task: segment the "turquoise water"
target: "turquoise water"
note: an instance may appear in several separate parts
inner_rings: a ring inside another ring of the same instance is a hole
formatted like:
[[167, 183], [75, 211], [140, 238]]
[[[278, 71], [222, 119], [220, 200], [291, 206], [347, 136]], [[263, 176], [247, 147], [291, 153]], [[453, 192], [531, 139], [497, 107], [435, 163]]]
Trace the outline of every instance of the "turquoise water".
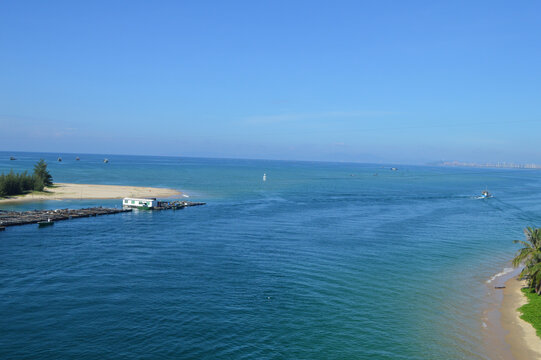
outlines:
[[[54, 181], [170, 187], [185, 191], [195, 201], [206, 201], [208, 205], [176, 211], [138, 212], [60, 222], [43, 230], [33, 226], [12, 227], [0, 234], [1, 321], [0, 352], [1, 358], [80, 359], [112, 358], [283, 359], [485, 359], [481, 315], [485, 305], [486, 281], [504, 268], [516, 249], [511, 240], [522, 237], [522, 227], [540, 222], [540, 171], [399, 166], [398, 172], [379, 165], [98, 155], [82, 155], [78, 163], [73, 154], [0, 153], [0, 170], [29, 170], [41, 156], [49, 162]], [[70, 200], [3, 206], [12, 209], [83, 207], [91, 205], [120, 206], [118, 200]], [[487, 186], [496, 198], [482, 201], [474, 198]], [[111, 159], [109, 164], [102, 164], [103, 157]], [[8, 161], [12, 154], [19, 160]]]

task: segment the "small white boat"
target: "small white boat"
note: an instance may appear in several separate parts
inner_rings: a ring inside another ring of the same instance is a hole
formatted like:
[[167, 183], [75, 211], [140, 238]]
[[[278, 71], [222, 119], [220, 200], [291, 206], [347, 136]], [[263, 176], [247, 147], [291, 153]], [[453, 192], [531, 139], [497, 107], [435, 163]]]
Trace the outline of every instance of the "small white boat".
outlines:
[[493, 197], [492, 193], [491, 195], [487, 190], [483, 190], [485, 191], [482, 191], [480, 198], [484, 199]]
[[38, 223], [38, 227], [44, 227], [54, 225], [54, 221], [53, 221], [49, 218], [45, 221], [39, 221]]
[[108, 163], [109, 161], [106, 157], [103, 161], [104, 163]]
[[264, 173], [263, 176], [262, 180], [265, 181], [266, 181], [266, 173]]

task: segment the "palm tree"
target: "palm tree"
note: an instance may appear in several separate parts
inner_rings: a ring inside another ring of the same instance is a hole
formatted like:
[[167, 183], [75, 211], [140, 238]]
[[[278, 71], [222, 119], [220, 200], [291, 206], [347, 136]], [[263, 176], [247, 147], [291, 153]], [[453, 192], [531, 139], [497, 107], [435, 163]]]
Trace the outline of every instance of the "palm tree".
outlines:
[[512, 263], [514, 267], [524, 266], [519, 276], [528, 280], [529, 287], [535, 290], [538, 295], [541, 294], [541, 228], [536, 228], [528, 227], [523, 230], [526, 236], [526, 240], [514, 240], [514, 243], [519, 243], [523, 245], [523, 248], [519, 249]]

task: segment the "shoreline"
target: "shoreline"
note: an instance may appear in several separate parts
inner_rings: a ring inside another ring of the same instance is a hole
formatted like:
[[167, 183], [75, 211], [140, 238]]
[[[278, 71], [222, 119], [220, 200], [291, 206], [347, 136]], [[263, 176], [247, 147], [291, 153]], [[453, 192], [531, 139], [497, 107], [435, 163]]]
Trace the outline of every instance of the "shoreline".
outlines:
[[[541, 358], [541, 339], [537, 336], [536, 331], [531, 324], [525, 321], [520, 318], [521, 314], [517, 309], [529, 301], [520, 290], [527, 284], [522, 280], [518, 280], [518, 273], [516, 270], [507, 277], [500, 279], [497, 283], [491, 282], [488, 297], [488, 301], [490, 305], [483, 318], [483, 324], [486, 348], [489, 359], [502, 360], [528, 360]], [[504, 285], [505, 289], [494, 289], [496, 285], [500, 286]]]
[[515, 359], [530, 359], [541, 358], [541, 339], [537, 336], [536, 331], [532, 325], [520, 318], [521, 313], [517, 309], [528, 302], [526, 297], [520, 290], [526, 286], [526, 282], [515, 277], [506, 281], [505, 285], [506, 287], [503, 292], [503, 300], [500, 307], [501, 319], [501, 325], [507, 332], [504, 340], [509, 344], [511, 352]]
[[181, 191], [165, 188], [142, 187], [136, 186], [108, 185], [84, 184], [62, 183], [55, 183], [53, 187], [49, 187], [45, 188], [45, 192], [33, 193], [5, 198], [0, 198], [0, 204], [9, 203], [19, 203], [40, 201], [53, 200], [86, 199], [121, 199], [127, 197], [140, 197], [144, 198], [149, 197], [162, 198], [182, 195]]

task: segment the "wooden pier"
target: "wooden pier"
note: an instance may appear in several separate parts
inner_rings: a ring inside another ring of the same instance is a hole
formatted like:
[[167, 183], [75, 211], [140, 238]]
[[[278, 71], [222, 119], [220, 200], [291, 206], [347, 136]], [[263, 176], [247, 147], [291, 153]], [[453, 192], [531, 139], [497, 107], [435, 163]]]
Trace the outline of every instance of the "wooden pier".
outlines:
[[[115, 214], [129, 212], [131, 212], [135, 209], [92, 207], [94, 208], [72, 209], [42, 210], [34, 210], [21, 212], [0, 210], [0, 231], [5, 230], [6, 227], [19, 225], [34, 224], [50, 221], [53, 222], [78, 218]], [[177, 209], [181, 209], [185, 207], [205, 205], [205, 203], [197, 202], [180, 202], [160, 202], [159, 206], [148, 210], [140, 210], [145, 211]]]

